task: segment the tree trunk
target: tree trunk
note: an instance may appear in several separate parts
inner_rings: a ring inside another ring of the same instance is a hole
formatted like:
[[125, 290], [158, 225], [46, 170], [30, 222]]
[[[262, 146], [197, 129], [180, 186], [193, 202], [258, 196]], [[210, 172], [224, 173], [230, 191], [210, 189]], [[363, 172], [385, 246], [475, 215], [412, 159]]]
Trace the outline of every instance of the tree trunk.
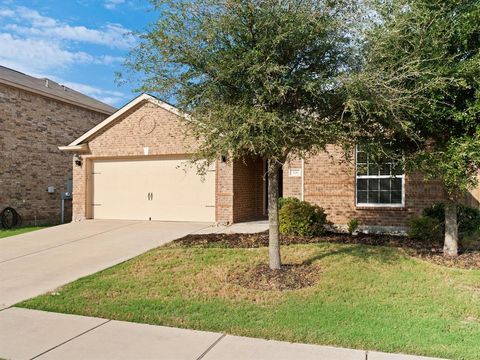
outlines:
[[279, 230], [278, 204], [279, 188], [279, 172], [281, 165], [277, 160], [268, 160], [268, 206], [269, 228], [269, 265], [272, 270], [280, 269], [281, 265], [280, 249]]
[[458, 256], [458, 244], [459, 238], [458, 233], [457, 212], [457, 208], [456, 204], [452, 202], [448, 202], [445, 206], [445, 231], [444, 254], [446, 256], [454, 257]]

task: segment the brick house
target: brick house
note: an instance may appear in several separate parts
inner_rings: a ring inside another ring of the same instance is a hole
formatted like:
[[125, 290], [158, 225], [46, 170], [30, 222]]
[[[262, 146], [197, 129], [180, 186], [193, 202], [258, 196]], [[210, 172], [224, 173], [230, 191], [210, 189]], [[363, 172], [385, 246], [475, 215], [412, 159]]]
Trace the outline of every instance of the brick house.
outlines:
[[[203, 177], [197, 175], [196, 170], [183, 166], [195, 149], [195, 141], [185, 136], [184, 127], [189, 118], [170, 105], [144, 93], [120, 110], [67, 146], [59, 147], [64, 151], [74, 152], [76, 161], [73, 166], [73, 217], [75, 221], [86, 219], [124, 219], [186, 221], [205, 221], [225, 223], [232, 223], [266, 218], [266, 206], [265, 162], [259, 158], [250, 158], [231, 163], [220, 158]], [[296, 197], [319, 205], [325, 209], [331, 222], [344, 227], [350, 219], [357, 218], [363, 226], [379, 230], [394, 230], [404, 228], [409, 217], [419, 214], [422, 209], [445, 198], [441, 184], [437, 182], [425, 182], [419, 174], [398, 174], [394, 179], [389, 163], [379, 168], [369, 163], [367, 154], [358, 151], [352, 164], [343, 161], [340, 150], [333, 145], [328, 147], [327, 152], [302, 160], [291, 160], [284, 165], [281, 190], [283, 197]]]
[[[71, 156], [58, 150], [58, 144], [69, 142], [99, 123], [116, 110], [112, 107], [47, 79], [40, 79], [0, 66], [0, 152], [1, 160], [0, 183], [0, 211], [8, 206], [14, 208], [22, 216], [24, 224], [40, 223], [58, 223], [61, 219], [61, 193], [70, 190], [72, 177]], [[69, 220], [71, 213], [71, 201], [67, 197], [65, 204], [65, 219]]]

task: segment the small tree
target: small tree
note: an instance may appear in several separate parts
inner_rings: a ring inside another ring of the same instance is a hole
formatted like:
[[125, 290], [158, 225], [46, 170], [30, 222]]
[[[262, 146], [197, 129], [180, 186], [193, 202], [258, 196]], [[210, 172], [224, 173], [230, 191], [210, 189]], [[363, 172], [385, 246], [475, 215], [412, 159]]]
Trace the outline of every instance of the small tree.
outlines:
[[458, 255], [458, 230], [456, 205], [465, 191], [476, 185], [480, 162], [480, 2], [476, 0], [379, 0], [376, 5], [376, 24], [367, 29], [365, 36], [362, 70], [355, 74], [348, 85], [349, 97], [347, 108], [359, 139], [370, 144], [370, 150], [375, 153], [380, 148], [406, 165], [407, 169], [421, 169], [429, 178], [442, 179], [449, 197], [445, 210], [445, 255], [454, 256]]
[[251, 155], [258, 156], [268, 160], [269, 257], [271, 269], [279, 269], [281, 265], [280, 256], [278, 222], [279, 169], [289, 156], [301, 156], [323, 149], [327, 143], [332, 143], [339, 132], [339, 121], [343, 106], [344, 92], [340, 77], [350, 69], [352, 38], [348, 30], [350, 14], [355, 10], [349, 1], [275, 0], [168, 0], [153, 2], [161, 14], [158, 20], [141, 38], [141, 42], [132, 52], [127, 64], [129, 68], [144, 75], [140, 90], [158, 93], [163, 97], [174, 98], [178, 107], [192, 115], [191, 134], [201, 141], [197, 157], [214, 161], [224, 155], [231, 161]]

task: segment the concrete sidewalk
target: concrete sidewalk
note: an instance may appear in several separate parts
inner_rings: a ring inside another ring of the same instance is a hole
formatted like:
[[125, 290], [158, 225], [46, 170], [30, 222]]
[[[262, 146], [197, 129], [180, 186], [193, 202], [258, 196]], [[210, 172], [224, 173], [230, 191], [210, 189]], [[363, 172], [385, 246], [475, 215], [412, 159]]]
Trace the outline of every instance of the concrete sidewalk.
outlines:
[[87, 359], [91, 360], [100, 359], [144, 359], [227, 360], [260, 360], [264, 359], [291, 360], [422, 360], [432, 359], [418, 356], [395, 355], [378, 352], [346, 349], [323, 346], [291, 343], [233, 336], [216, 333], [173, 328], [87, 317], [16, 308], [8, 308], [0, 312], [0, 358], [9, 359]]

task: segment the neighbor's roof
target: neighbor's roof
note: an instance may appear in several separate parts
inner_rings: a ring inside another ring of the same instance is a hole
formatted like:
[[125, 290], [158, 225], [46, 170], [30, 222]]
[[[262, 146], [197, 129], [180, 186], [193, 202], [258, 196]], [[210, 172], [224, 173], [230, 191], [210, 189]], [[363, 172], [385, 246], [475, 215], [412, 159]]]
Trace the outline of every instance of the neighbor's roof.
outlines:
[[49, 79], [43, 78], [37, 78], [0, 65], [0, 83], [35, 93], [74, 105], [91, 110], [109, 115], [116, 111], [116, 108], [99, 101], [74, 90], [59, 84]]
[[123, 114], [145, 102], [149, 102], [154, 104], [165, 110], [185, 119], [190, 120], [190, 116], [184, 113], [174, 106], [162, 101], [151, 95], [145, 93], [140, 95], [128, 103], [113, 114], [87, 132], [67, 146], [60, 146], [59, 149], [63, 151], [81, 151], [84, 144], [90, 139], [103, 129], [117, 120], [120, 119]]

